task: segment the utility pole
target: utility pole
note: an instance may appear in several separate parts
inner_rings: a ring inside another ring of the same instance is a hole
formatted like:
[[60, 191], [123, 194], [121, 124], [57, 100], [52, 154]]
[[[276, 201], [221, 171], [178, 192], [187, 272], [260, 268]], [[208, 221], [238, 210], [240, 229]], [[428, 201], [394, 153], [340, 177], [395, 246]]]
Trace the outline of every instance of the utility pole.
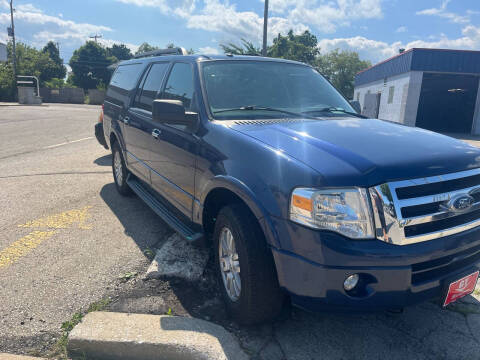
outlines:
[[17, 71], [16, 66], [17, 68], [16, 59], [16, 51], [15, 32], [13, 14], [13, 0], [10, 0], [11, 21], [11, 29], [12, 43], [12, 47], [13, 67], [13, 73], [15, 81], [16, 81], [16, 77]]
[[92, 36], [90, 36], [91, 39], [95, 39], [96, 44], [97, 43], [97, 39], [100, 38], [104, 37], [101, 35], [96, 34]]
[[263, 39], [262, 56], [266, 57], [267, 55], [267, 40], [268, 20], [268, 12], [269, 4], [268, 0], [263, 0], [265, 1], [264, 16], [264, 22], [263, 35]]

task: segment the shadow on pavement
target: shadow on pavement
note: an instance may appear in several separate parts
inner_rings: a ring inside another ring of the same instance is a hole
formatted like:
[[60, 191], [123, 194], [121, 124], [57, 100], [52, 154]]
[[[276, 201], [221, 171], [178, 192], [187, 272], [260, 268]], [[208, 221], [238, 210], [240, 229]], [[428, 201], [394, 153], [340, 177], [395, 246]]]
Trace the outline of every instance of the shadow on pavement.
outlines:
[[112, 155], [110, 154], [97, 158], [94, 162], [95, 164], [101, 166], [112, 166]]
[[100, 192], [101, 197], [119, 220], [124, 228], [124, 233], [132, 238], [132, 239], [142, 251], [148, 248], [153, 248], [166, 239], [167, 235], [172, 232], [168, 226], [143, 202], [135, 196], [124, 197], [119, 194], [116, 189], [114, 182], [103, 186]]

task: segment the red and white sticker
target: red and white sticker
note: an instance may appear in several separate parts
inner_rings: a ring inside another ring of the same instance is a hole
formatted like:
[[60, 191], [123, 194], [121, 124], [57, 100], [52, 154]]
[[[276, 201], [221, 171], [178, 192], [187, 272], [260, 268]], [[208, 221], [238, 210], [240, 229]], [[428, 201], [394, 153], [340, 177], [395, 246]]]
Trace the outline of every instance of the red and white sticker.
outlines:
[[476, 286], [479, 274], [479, 270], [454, 282], [449, 285], [449, 288], [443, 305], [444, 307], [453, 302], [467, 295], [471, 294], [474, 290]]

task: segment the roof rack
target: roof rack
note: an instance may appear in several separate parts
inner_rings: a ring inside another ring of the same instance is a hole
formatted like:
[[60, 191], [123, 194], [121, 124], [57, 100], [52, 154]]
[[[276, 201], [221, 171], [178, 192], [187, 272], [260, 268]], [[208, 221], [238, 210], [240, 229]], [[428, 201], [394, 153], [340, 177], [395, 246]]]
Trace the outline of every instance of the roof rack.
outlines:
[[188, 55], [188, 53], [184, 48], [178, 47], [177, 48], [173, 48], [154, 50], [155, 51], [144, 52], [134, 56], [134, 58], [142, 58], [156, 56], [177, 55]]

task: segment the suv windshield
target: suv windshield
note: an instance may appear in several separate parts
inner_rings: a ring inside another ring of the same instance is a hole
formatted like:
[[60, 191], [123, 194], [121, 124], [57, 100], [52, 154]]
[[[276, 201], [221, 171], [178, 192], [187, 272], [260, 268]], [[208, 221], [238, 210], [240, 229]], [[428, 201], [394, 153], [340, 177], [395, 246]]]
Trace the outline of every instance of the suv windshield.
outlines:
[[204, 84], [210, 109], [215, 119], [248, 119], [263, 118], [327, 116], [345, 116], [345, 112], [356, 112], [351, 106], [325, 78], [312, 68], [304, 65], [276, 62], [254, 61], [213, 61], [203, 63], [202, 70]]

